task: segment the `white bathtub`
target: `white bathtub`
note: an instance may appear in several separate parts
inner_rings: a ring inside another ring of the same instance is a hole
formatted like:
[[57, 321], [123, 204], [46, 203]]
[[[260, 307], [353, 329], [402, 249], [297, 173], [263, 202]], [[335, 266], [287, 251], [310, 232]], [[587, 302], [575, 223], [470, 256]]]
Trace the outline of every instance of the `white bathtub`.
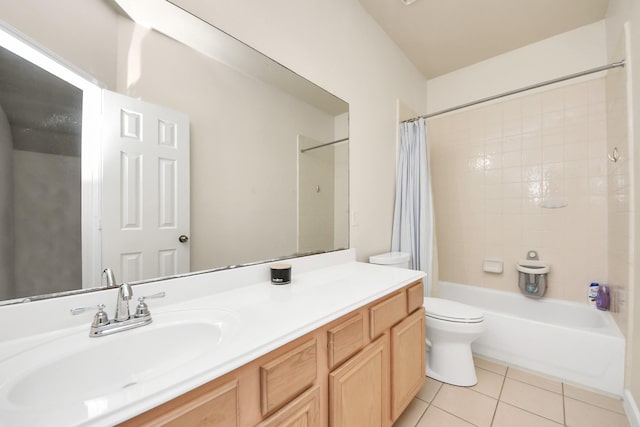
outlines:
[[492, 290], [446, 282], [439, 282], [439, 296], [478, 307], [484, 312], [487, 329], [485, 333], [473, 343], [472, 350], [476, 354], [551, 376], [557, 377], [567, 382], [585, 386], [620, 396], [623, 394], [625, 341], [610, 313], [598, 310], [588, 305], [546, 298], [534, 299], [515, 293]]

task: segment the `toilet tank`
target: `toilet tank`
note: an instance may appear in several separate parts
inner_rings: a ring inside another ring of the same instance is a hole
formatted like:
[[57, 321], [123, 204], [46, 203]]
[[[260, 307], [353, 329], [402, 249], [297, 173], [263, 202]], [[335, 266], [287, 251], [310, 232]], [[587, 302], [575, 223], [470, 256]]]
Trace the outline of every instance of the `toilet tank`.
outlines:
[[402, 252], [388, 252], [382, 254], [371, 256], [368, 261], [373, 264], [386, 265], [391, 267], [404, 268], [406, 269], [409, 268], [410, 254]]

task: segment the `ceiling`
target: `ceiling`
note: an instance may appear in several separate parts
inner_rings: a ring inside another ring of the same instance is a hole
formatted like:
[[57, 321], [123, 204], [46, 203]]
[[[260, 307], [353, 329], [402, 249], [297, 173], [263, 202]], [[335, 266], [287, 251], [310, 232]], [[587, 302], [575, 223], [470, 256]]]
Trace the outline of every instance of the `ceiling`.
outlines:
[[399, 0], [359, 0], [365, 9], [417, 67], [427, 79], [479, 62], [497, 55], [600, 20], [605, 17], [609, 0], [418, 0], [407, 6]]
[[0, 110], [4, 110], [11, 128], [13, 149], [17, 150], [79, 157], [81, 149], [81, 137], [82, 91], [6, 49], [0, 46]]

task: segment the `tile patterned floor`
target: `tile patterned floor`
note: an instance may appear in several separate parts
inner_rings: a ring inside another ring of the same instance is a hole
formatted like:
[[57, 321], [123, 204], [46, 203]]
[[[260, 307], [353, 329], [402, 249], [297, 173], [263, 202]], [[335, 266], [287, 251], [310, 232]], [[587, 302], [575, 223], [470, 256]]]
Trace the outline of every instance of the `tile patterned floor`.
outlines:
[[475, 358], [478, 384], [472, 387], [457, 387], [427, 378], [427, 382], [393, 427], [563, 427], [629, 427], [630, 425], [624, 413], [622, 400], [602, 395], [554, 380], [480, 358]]

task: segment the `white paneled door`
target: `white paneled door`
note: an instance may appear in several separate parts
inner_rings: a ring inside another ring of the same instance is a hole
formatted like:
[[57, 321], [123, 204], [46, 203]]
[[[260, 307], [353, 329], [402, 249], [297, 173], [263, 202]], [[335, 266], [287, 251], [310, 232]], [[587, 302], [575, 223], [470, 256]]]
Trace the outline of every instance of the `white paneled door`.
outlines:
[[186, 114], [104, 90], [103, 95], [103, 128], [102, 132], [103, 164], [102, 252], [103, 267], [111, 268], [119, 281], [133, 281], [189, 272], [189, 119]]

